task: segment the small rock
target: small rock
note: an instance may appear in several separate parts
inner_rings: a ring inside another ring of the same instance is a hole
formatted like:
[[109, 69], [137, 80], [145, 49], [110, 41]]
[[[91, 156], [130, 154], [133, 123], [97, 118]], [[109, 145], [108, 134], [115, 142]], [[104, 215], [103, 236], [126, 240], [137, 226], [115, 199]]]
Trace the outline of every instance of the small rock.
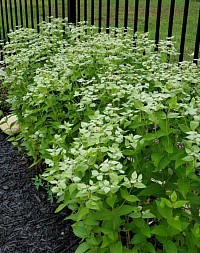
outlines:
[[6, 76], [6, 72], [2, 69], [0, 69], [0, 76], [4, 76], [5, 77]]
[[3, 190], [9, 190], [9, 187], [7, 186], [3, 186], [3, 188], [2, 186]]
[[20, 129], [20, 127], [18, 123], [17, 124], [18, 119], [17, 116], [13, 115], [9, 115], [4, 117], [0, 120], [0, 128], [3, 132], [7, 133], [7, 134], [11, 132], [11, 133], [15, 134], [19, 133]]

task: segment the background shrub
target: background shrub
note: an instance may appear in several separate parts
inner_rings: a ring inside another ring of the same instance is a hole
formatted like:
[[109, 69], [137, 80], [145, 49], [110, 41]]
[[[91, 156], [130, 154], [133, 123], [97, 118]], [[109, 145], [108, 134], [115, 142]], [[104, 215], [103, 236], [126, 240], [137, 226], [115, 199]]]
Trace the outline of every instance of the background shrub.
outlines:
[[87, 26], [69, 27], [59, 20], [55, 20], [50, 24], [43, 24], [41, 35], [30, 29], [21, 29], [11, 35], [11, 42], [6, 47], [7, 52], [13, 54], [6, 56], [7, 76], [4, 82], [9, 88], [9, 101], [21, 124], [21, 132], [18, 138], [26, 148], [29, 155], [33, 156], [36, 162], [41, 160], [48, 166], [40, 178], [49, 183], [60, 204], [56, 212], [66, 207], [71, 209], [72, 213], [68, 218], [74, 221], [73, 230], [76, 235], [83, 239], [76, 252], [117, 253], [140, 252], [183, 252], [197, 253], [200, 247], [199, 190], [200, 131], [199, 122], [200, 102], [199, 91], [200, 72], [196, 65], [186, 62], [179, 65], [169, 62], [169, 55], [175, 55], [173, 44], [168, 40], [159, 43], [159, 52], [154, 52], [154, 43], [148, 39], [147, 35], [137, 35], [134, 41], [130, 34], [124, 34], [122, 29], [111, 31], [110, 35], [96, 32], [96, 28]]

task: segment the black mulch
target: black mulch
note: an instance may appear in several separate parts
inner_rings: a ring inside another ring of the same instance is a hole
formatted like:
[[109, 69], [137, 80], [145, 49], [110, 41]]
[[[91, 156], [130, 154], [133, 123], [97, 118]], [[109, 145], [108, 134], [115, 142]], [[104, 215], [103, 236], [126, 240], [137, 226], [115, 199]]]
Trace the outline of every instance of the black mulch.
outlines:
[[0, 132], [0, 253], [74, 253], [77, 247], [79, 241], [73, 234], [69, 221], [64, 221], [64, 218], [68, 216], [67, 212], [65, 211], [55, 214], [56, 204], [50, 204], [47, 193], [43, 190], [37, 190], [32, 179], [36, 176], [37, 173], [35, 168], [29, 168], [30, 162], [24, 155], [15, 148], [5, 139], [8, 137]]

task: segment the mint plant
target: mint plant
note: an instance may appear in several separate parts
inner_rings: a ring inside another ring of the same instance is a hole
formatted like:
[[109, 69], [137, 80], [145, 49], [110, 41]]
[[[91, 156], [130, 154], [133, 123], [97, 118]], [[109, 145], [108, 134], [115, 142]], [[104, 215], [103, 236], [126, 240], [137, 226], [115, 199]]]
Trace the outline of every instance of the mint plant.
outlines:
[[154, 51], [154, 42], [150, 41], [146, 34], [137, 34], [134, 43], [131, 28], [125, 35], [123, 29], [111, 30], [110, 34], [96, 32], [96, 28], [82, 24], [76, 27], [66, 25], [65, 21], [56, 19], [50, 24], [41, 24], [41, 33], [28, 29], [20, 29], [10, 35], [10, 43], [4, 47], [8, 53], [5, 59], [7, 74], [3, 84], [9, 88], [9, 99], [13, 112], [18, 116], [22, 131], [17, 138], [31, 156], [35, 159], [35, 163], [43, 163], [47, 166], [36, 185], [41, 185], [42, 180], [48, 184], [49, 191], [55, 195], [59, 204], [56, 213], [67, 207], [72, 211], [70, 216], [66, 218], [74, 221], [73, 228], [75, 235], [83, 239], [75, 253], [109, 253], [164, 252], [169, 253], [181, 252], [198, 253], [200, 246], [200, 221], [199, 217], [200, 203], [199, 191], [200, 139], [200, 72], [197, 66], [189, 62], [184, 62], [179, 65], [170, 61], [168, 56], [177, 54], [171, 41], [160, 41], [158, 53]]

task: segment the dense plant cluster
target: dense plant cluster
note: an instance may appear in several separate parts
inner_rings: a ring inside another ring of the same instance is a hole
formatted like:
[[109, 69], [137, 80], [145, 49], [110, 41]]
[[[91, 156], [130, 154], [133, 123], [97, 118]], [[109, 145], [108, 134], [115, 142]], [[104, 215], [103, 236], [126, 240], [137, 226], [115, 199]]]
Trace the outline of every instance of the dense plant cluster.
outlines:
[[165, 252], [198, 253], [200, 248], [200, 218], [199, 214], [200, 202], [199, 192], [200, 140], [200, 73], [196, 65], [186, 62], [179, 65], [169, 62], [169, 55], [176, 54], [172, 43], [168, 41], [160, 42], [158, 53], [154, 49], [154, 43], [148, 39], [146, 34], [137, 35], [133, 41], [133, 33], [126, 33], [122, 30], [111, 30], [109, 35], [105, 33], [98, 34], [95, 27], [82, 26], [66, 26], [63, 21], [53, 20], [51, 24], [42, 24], [40, 34], [30, 29], [20, 29], [10, 35], [10, 42], [5, 48], [8, 54], [5, 58], [7, 69], [7, 76], [4, 83], [9, 89], [9, 99], [13, 112], [18, 116], [21, 126], [21, 133], [17, 138], [36, 162], [43, 162], [48, 166], [39, 179], [49, 183], [51, 192], [56, 195], [59, 206], [57, 212], [66, 207], [72, 209], [72, 214], [66, 218], [74, 221], [73, 232], [83, 240], [76, 252], [107, 253]]

